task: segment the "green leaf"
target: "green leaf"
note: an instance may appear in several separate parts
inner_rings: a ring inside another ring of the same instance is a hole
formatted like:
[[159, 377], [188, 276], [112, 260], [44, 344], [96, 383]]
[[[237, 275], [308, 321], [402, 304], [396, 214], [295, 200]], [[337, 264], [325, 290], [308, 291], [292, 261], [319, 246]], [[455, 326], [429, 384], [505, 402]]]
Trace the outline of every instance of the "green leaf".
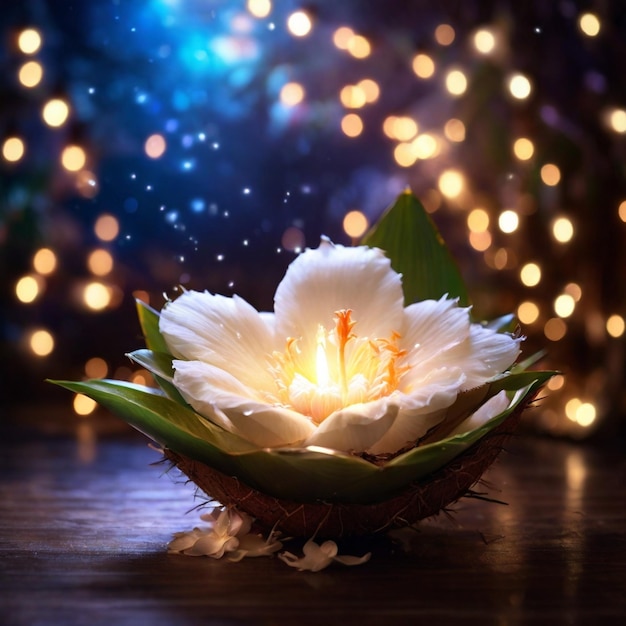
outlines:
[[137, 313], [146, 344], [149, 349], [156, 352], [169, 353], [169, 349], [159, 329], [159, 320], [160, 316], [159, 312], [154, 309], [144, 302], [137, 299], [136, 304]]
[[363, 244], [384, 250], [391, 261], [392, 268], [402, 275], [405, 305], [427, 299], [438, 299], [447, 294], [452, 298], [458, 297], [460, 306], [468, 306], [469, 299], [465, 285], [459, 269], [432, 220], [420, 202], [409, 189], [398, 196], [397, 200], [382, 216], [373, 228], [362, 240]]
[[165, 392], [167, 396], [184, 406], [189, 406], [173, 383], [173, 377], [172, 356], [166, 353], [153, 351], [146, 349], [140, 349], [127, 354], [129, 358], [153, 374], [161, 389]]

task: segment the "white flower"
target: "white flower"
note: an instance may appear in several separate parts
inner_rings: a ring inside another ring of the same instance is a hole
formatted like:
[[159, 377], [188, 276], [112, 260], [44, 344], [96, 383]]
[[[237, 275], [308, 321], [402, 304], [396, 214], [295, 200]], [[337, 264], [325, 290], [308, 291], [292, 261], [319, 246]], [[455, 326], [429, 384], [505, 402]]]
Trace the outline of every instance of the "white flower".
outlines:
[[[322, 240], [319, 248], [306, 250], [292, 262], [276, 291], [274, 313], [260, 313], [241, 298], [189, 291], [164, 307], [160, 319], [160, 330], [175, 358], [173, 382], [190, 405], [209, 420], [261, 447], [318, 446], [349, 452], [392, 453], [415, 441], [439, 421], [460, 392], [480, 385], [509, 368], [519, 354], [519, 339], [470, 322], [469, 311], [447, 297], [419, 302], [404, 307], [401, 279], [381, 250], [364, 247], [345, 247]], [[474, 426], [503, 410], [501, 400], [466, 422]]]
[[271, 532], [266, 541], [261, 535], [257, 535], [250, 533], [252, 521], [247, 514], [239, 512], [232, 508], [223, 509], [217, 508], [210, 513], [201, 515], [201, 519], [209, 523], [209, 527], [201, 528], [195, 528], [190, 531], [174, 533], [174, 538], [168, 546], [168, 551], [193, 556], [207, 556], [217, 559], [221, 558], [227, 553], [230, 561], [238, 561], [245, 557], [267, 556], [282, 548], [282, 543], [277, 540], [275, 534]]
[[285, 552], [278, 555], [280, 559], [290, 566], [294, 567], [301, 571], [306, 570], [317, 572], [327, 567], [334, 561], [350, 566], [362, 564], [368, 561], [371, 557], [371, 553], [367, 553], [362, 557], [358, 557], [346, 555], [338, 555], [338, 548], [336, 543], [332, 541], [326, 541], [320, 545], [316, 543], [311, 539], [306, 542], [303, 547], [303, 552], [304, 556], [300, 558], [289, 552]]

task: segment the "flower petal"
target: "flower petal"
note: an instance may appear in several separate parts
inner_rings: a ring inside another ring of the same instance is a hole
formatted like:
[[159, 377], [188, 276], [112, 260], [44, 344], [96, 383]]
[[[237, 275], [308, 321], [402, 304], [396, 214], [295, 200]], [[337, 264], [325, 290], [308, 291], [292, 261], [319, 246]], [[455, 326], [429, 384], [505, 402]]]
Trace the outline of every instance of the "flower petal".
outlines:
[[253, 388], [271, 388], [274, 380], [267, 366], [267, 357], [275, 350], [271, 328], [271, 314], [260, 315], [251, 305], [237, 296], [230, 298], [205, 292], [188, 291], [164, 307], [160, 317], [159, 328], [168, 346], [174, 355], [189, 360], [204, 361], [225, 370], [243, 383]]
[[392, 270], [389, 259], [380, 250], [366, 247], [343, 247], [323, 239], [317, 249], [308, 249], [291, 263], [275, 294], [276, 336], [301, 339], [299, 346], [307, 358], [312, 355], [316, 345], [316, 336], [320, 323], [328, 330], [334, 327], [334, 315], [337, 310], [352, 309], [352, 319], [356, 322], [355, 333], [373, 338], [388, 337], [392, 331], [400, 329], [403, 317], [403, 295], [400, 275]]
[[272, 447], [299, 444], [316, 429], [309, 419], [296, 411], [262, 402], [254, 391], [246, 387], [225, 371], [212, 365], [198, 361], [174, 361], [175, 372], [174, 383], [185, 399], [196, 411], [227, 430], [238, 434], [252, 443], [261, 447]]
[[303, 445], [308, 446], [320, 446], [344, 451], [363, 452], [380, 439], [392, 426], [398, 413], [398, 405], [390, 398], [382, 398], [372, 402], [352, 405], [343, 409], [336, 411], [324, 420], [313, 434], [309, 436]]
[[511, 402], [507, 396], [506, 391], [501, 391], [486, 402], [456, 428], [451, 434], [452, 435], [467, 432], [476, 429], [484, 424], [492, 418], [506, 410], [510, 406]]
[[283, 552], [277, 556], [291, 567], [295, 567], [301, 571], [306, 570], [316, 572], [325, 568], [333, 562], [333, 556], [329, 556], [319, 545], [311, 539], [304, 544], [303, 549], [304, 556], [300, 558], [289, 552]]

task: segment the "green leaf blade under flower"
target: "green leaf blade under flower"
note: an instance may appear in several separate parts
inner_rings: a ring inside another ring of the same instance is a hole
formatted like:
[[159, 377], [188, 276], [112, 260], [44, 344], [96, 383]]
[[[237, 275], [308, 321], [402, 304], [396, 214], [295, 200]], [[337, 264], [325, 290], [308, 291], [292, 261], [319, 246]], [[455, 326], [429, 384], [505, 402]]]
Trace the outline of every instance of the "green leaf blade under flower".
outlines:
[[169, 353], [169, 349], [159, 329], [159, 322], [160, 314], [146, 303], [137, 299], [136, 302], [136, 309], [140, 324], [146, 343], [147, 348], [155, 352]]
[[432, 220], [420, 202], [410, 190], [405, 190], [383, 215], [374, 227], [362, 240], [362, 244], [384, 250], [391, 261], [392, 268], [402, 276], [405, 305], [428, 299], [438, 299], [447, 293], [452, 298], [459, 298], [459, 304], [466, 307], [469, 303], [469, 297], [459, 269]]

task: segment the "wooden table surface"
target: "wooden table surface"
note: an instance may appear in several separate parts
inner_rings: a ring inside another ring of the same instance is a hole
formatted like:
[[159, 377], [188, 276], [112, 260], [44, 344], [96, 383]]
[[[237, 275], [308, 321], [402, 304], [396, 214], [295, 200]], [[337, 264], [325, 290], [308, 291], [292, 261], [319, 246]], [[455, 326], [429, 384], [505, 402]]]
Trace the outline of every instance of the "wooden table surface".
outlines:
[[200, 524], [193, 488], [157, 464], [159, 456], [139, 434], [104, 432], [88, 420], [74, 420], [72, 428], [53, 428], [44, 412], [37, 418], [48, 427], [27, 430], [3, 429], [0, 446], [0, 623], [10, 625], [95, 624], [392, 624], [626, 624], [626, 456], [567, 442], [528, 437], [517, 438], [487, 474], [491, 496], [507, 501], [509, 505], [466, 499], [458, 503], [452, 517], [443, 515], [402, 533], [398, 543], [385, 538], [351, 547], [352, 553], [372, 549], [371, 562], [351, 569], [336, 564], [320, 573], [298, 573], [275, 558], [248, 559], [238, 563], [166, 554], [166, 546], [173, 533]]

